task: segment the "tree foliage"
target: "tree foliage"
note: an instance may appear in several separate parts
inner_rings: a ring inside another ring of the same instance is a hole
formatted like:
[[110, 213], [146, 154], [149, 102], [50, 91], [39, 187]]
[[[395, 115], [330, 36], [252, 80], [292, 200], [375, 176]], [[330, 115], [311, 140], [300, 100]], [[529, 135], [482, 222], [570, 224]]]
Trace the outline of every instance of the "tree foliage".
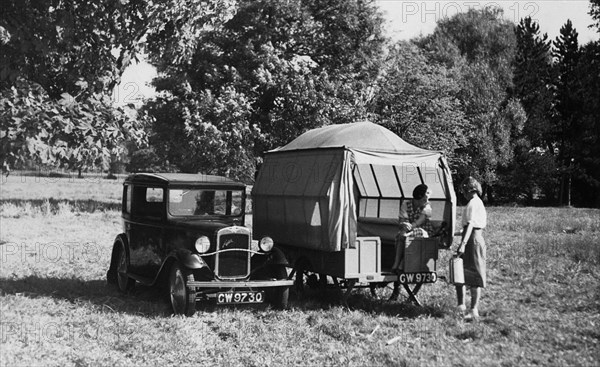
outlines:
[[[473, 10], [440, 20], [433, 34], [408, 42], [388, 43], [383, 33], [383, 19], [373, 0], [255, 0], [119, 0], [48, 0], [6, 0], [0, 17], [0, 124], [1, 157], [3, 169], [33, 162], [81, 169], [104, 164], [127, 149], [131, 152], [130, 170], [157, 170], [216, 173], [251, 182], [262, 152], [285, 144], [308, 129], [335, 123], [345, 123], [367, 118], [382, 124], [415, 145], [447, 152], [458, 179], [471, 174], [483, 180], [486, 192], [504, 200], [533, 202], [544, 196], [550, 201], [561, 194], [565, 204], [572, 190], [574, 204], [600, 206], [599, 120], [600, 110], [600, 42], [579, 46], [577, 32], [569, 20], [554, 43], [539, 32], [539, 25], [527, 18], [515, 25], [505, 19], [498, 8]], [[154, 83], [159, 94], [138, 110], [113, 106], [109, 96], [126, 68], [143, 51], [160, 72]], [[591, 0], [589, 13], [600, 32], [600, 1]]]
[[106, 96], [99, 94], [92, 96], [80, 103], [65, 92], [59, 101], [53, 101], [40, 85], [18, 78], [13, 88], [0, 90], [0, 139], [2, 147], [2, 161], [4, 170], [25, 163], [29, 159], [36, 159], [40, 164], [61, 166], [82, 169], [108, 164], [108, 160], [111, 155], [118, 155], [124, 152], [120, 142], [127, 140], [135, 141], [141, 144], [145, 140], [140, 128], [125, 108], [113, 108], [110, 101]]
[[473, 10], [439, 21], [432, 35], [420, 39], [416, 42], [427, 54], [430, 59], [442, 64], [451, 69], [460, 89], [457, 95], [467, 122], [463, 135], [466, 142], [456, 153], [465, 164], [457, 166], [459, 177], [473, 175], [483, 180], [487, 186], [497, 184], [497, 170], [509, 164], [513, 156], [513, 135], [522, 129], [525, 118], [525, 114], [519, 100], [512, 97], [510, 93], [513, 87], [513, 72], [512, 67], [515, 55], [516, 38], [514, 32], [514, 25], [502, 18], [502, 10], [494, 8], [485, 8], [481, 10]]
[[445, 66], [428, 61], [423, 52], [414, 44], [407, 42], [398, 42], [390, 53], [372, 104], [372, 114], [378, 122], [412, 144], [429, 149], [445, 151], [454, 164], [465, 166], [470, 162], [461, 161], [465, 158], [455, 154], [459, 149], [464, 149], [466, 144], [465, 133], [467, 123], [459, 98], [460, 86], [456, 79]]
[[597, 116], [600, 116], [600, 40], [583, 46], [580, 51], [579, 61], [576, 69], [578, 97], [581, 102], [580, 109], [576, 111], [577, 131], [575, 138], [578, 143], [573, 152], [573, 158], [578, 167], [574, 185], [576, 194], [573, 201], [579, 205], [600, 207], [600, 120]]
[[591, 27], [589, 28], [596, 27], [598, 32], [600, 32], [600, 0], [590, 0], [589, 10], [588, 14], [591, 16], [595, 23], [589, 26]]
[[132, 56], [138, 49], [146, 28], [147, 2], [140, 0], [118, 1], [56, 1], [11, 0], [3, 2], [0, 18], [0, 75], [2, 135], [2, 164], [5, 169], [25, 161], [32, 160], [45, 164], [57, 164], [79, 168], [105, 161], [122, 148], [118, 145], [126, 138], [141, 139], [135, 132], [137, 125], [125, 111], [113, 108], [109, 96]]
[[[285, 144], [306, 130], [333, 122], [352, 122], [361, 112], [365, 115], [371, 85], [379, 70], [378, 65], [383, 49], [382, 20], [372, 2], [358, 1], [304, 1], [284, 2], [272, 0], [244, 1], [237, 3], [218, 19], [207, 25], [206, 20], [196, 17], [179, 17], [167, 22], [164, 28], [148, 35], [150, 58], [164, 74], [154, 85], [166, 94], [148, 106], [153, 119], [151, 130], [158, 140], [165, 142], [177, 134], [177, 142], [185, 141], [197, 156], [211, 157], [217, 147], [237, 147], [242, 140], [241, 151], [229, 151], [235, 154], [213, 161], [203, 159], [198, 167], [182, 167], [182, 169], [201, 169], [207, 172], [219, 172], [225, 159], [234, 171], [241, 172], [252, 166], [263, 151]], [[164, 143], [156, 152], [168, 156], [180, 148]], [[168, 100], [173, 109], [170, 114], [159, 113], [155, 106]], [[229, 113], [208, 113], [209, 108], [229, 108]], [[234, 122], [243, 139], [229, 132]], [[234, 120], [228, 115], [236, 111], [239, 118]], [[196, 115], [185, 111], [208, 111]], [[172, 125], [171, 131], [161, 128]], [[191, 7], [187, 12], [196, 14]], [[175, 42], [182, 37], [185, 42]]]
[[571, 21], [567, 20], [560, 30], [560, 34], [553, 43], [553, 52], [556, 62], [557, 76], [556, 83], [557, 89], [556, 144], [558, 153], [557, 158], [563, 173], [563, 177], [559, 201], [570, 206], [571, 179], [574, 169], [573, 162], [576, 139], [580, 131], [579, 126], [578, 111], [581, 107], [582, 100], [578, 97], [577, 78], [576, 69], [580, 58], [578, 39], [578, 32], [574, 29]]
[[[119, 1], [104, 0], [100, 1], [57, 1], [9, 0], [3, 2], [0, 24], [7, 34], [6, 40], [0, 46], [0, 70], [3, 86], [14, 82], [19, 76], [41, 85], [46, 91], [51, 99], [58, 100], [62, 93], [68, 93], [80, 100], [94, 93], [103, 93], [110, 94], [135, 51], [140, 48], [140, 43], [146, 29], [148, 9], [146, 1], [139, 0]], [[117, 49], [118, 57], [112, 54]]]
[[552, 56], [550, 51], [551, 47], [547, 34], [541, 35], [539, 31], [539, 25], [528, 17], [520, 21], [515, 30], [517, 40], [514, 70], [514, 95], [520, 99], [527, 114], [527, 121], [524, 130], [529, 146], [525, 148], [539, 147], [553, 151], [552, 143], [553, 139], [551, 135], [552, 129], [550, 123], [555, 113], [554, 81], [555, 77], [553, 71]]
[[530, 204], [542, 195], [548, 203], [553, 201], [558, 181], [555, 154], [555, 137], [554, 118], [556, 114], [555, 76], [550, 49], [551, 45], [546, 34], [540, 35], [539, 25], [528, 17], [521, 20], [515, 29], [516, 41], [516, 50], [513, 69], [514, 71], [512, 96], [521, 101], [526, 117], [522, 131], [513, 131], [513, 159], [509, 164], [499, 170], [501, 178], [496, 192], [501, 199], [509, 201], [523, 201]]

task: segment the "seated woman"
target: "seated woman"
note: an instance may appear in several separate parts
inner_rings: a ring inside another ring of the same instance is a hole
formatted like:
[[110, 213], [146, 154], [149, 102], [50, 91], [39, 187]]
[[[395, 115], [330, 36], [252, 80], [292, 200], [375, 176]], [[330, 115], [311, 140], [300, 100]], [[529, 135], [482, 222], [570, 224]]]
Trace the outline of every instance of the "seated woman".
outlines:
[[[407, 237], [428, 237], [433, 231], [430, 221], [432, 210], [429, 200], [431, 193], [426, 184], [420, 184], [413, 189], [413, 199], [402, 203], [401, 211], [399, 217], [400, 225], [400, 229], [396, 237], [396, 255], [394, 263], [392, 267], [392, 271], [398, 274], [402, 273], [404, 269], [404, 255]], [[394, 282], [393, 291], [389, 300], [397, 300], [399, 295], [399, 282]]]
[[401, 273], [404, 268], [404, 253], [406, 245], [406, 241], [407, 237], [428, 237], [433, 233], [433, 229], [431, 225], [430, 220], [432, 213], [432, 209], [429, 200], [431, 193], [426, 184], [420, 184], [413, 189], [413, 199], [403, 202], [399, 218], [400, 224], [400, 229], [396, 237], [396, 255], [394, 263], [392, 267], [392, 272]]

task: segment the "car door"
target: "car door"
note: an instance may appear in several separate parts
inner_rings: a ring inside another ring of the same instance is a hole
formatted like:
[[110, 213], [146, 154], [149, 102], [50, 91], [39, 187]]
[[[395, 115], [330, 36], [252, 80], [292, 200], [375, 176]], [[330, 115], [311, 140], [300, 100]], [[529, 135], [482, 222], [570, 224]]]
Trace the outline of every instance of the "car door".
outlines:
[[156, 186], [139, 186], [135, 185], [132, 192], [133, 200], [131, 210], [131, 220], [129, 224], [130, 258], [130, 264], [131, 272], [137, 275], [153, 279], [156, 275], [160, 267], [163, 260], [161, 256], [162, 237], [164, 229], [166, 215], [165, 188]]

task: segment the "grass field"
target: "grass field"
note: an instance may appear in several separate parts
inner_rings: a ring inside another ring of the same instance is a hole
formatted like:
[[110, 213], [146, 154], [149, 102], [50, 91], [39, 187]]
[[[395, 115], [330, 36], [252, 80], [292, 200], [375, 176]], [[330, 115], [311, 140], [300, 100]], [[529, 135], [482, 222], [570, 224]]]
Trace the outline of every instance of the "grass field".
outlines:
[[[476, 323], [467, 323], [453, 313], [455, 298], [453, 288], [442, 279], [434, 284], [424, 286], [418, 296], [425, 307], [420, 308], [403, 301], [391, 302], [384, 300], [392, 290], [384, 288], [381, 299], [372, 299], [366, 290], [356, 290], [348, 299], [348, 309], [340, 304], [340, 294], [335, 291], [310, 291], [302, 300], [291, 294], [291, 309], [277, 312], [266, 306], [230, 308], [201, 307], [193, 318], [173, 317], [163, 293], [155, 289], [138, 287], [131, 294], [123, 295], [105, 282], [112, 241], [121, 230], [119, 207], [122, 181], [10, 176], [2, 180], [0, 211], [0, 365], [5, 366], [169, 365], [280, 366], [418, 366], [422, 365], [457, 366], [573, 365], [594, 367], [600, 360], [600, 211], [568, 208], [523, 208], [501, 207], [488, 208], [489, 222], [485, 235], [488, 246], [488, 285], [483, 294], [481, 307], [482, 319]], [[450, 252], [443, 251], [438, 262], [438, 275], [445, 276]]]

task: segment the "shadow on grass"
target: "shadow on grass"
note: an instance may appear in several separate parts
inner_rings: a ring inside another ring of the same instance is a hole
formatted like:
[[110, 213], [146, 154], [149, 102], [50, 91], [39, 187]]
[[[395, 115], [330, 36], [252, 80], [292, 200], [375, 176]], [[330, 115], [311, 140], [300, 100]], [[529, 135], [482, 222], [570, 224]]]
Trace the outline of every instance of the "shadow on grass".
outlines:
[[94, 213], [100, 211], [121, 211], [121, 203], [99, 201], [90, 199], [86, 200], [72, 200], [48, 198], [50, 199], [4, 199], [0, 201], [0, 204], [11, 204], [17, 207], [22, 208], [29, 207], [40, 212], [48, 214], [56, 214], [63, 210], [60, 205], [64, 205], [74, 212]]
[[149, 287], [138, 285], [128, 294], [123, 294], [114, 286], [107, 284], [105, 280], [91, 280], [87, 281], [74, 278], [62, 278], [29, 276], [24, 278], [12, 279], [0, 278], [0, 294], [5, 295], [14, 295], [33, 299], [43, 297], [47, 297], [79, 304], [90, 304], [104, 312], [119, 312], [138, 315], [171, 316], [170, 307], [166, 300], [166, 291], [156, 287]]
[[[139, 316], [168, 317], [172, 315], [165, 288], [143, 286], [138, 283], [132, 291], [126, 294], [120, 292], [117, 287], [109, 284], [104, 280], [83, 280], [75, 278], [65, 278], [30, 276], [24, 278], [14, 279], [0, 278], [0, 295], [14, 295], [33, 299], [43, 297], [48, 297], [58, 300], [62, 300], [83, 305], [88, 304], [104, 312], [112, 312], [125, 313]], [[405, 301], [407, 295], [401, 294], [399, 301], [388, 301], [387, 298], [374, 299], [366, 290], [354, 290], [347, 299], [347, 307], [352, 310], [362, 310], [369, 313], [376, 313], [396, 317], [415, 318], [420, 316], [443, 317], [445, 312], [442, 308], [425, 304], [421, 307]], [[335, 307], [344, 307], [342, 300], [342, 292], [338, 289], [314, 290], [307, 289], [301, 298], [294, 290], [290, 291], [290, 307], [300, 311], [326, 310]], [[197, 312], [213, 312], [224, 307], [213, 305], [209, 302], [202, 302], [197, 305]], [[241, 308], [251, 310], [263, 310], [269, 305], [243, 306], [225, 307], [233, 309]]]
[[290, 295], [290, 305], [300, 310], [323, 310], [335, 307], [346, 307], [351, 310], [361, 310], [365, 312], [385, 315], [395, 317], [412, 318], [416, 318], [420, 316], [443, 317], [448, 312], [443, 308], [422, 303], [420, 306], [409, 301], [408, 296], [402, 288], [398, 300], [388, 300], [391, 292], [386, 292], [380, 289], [377, 291], [378, 297], [376, 298], [371, 295], [368, 289], [361, 288], [353, 289], [348, 296], [345, 305], [343, 300], [344, 298], [345, 289], [336, 288], [331, 285], [325, 289], [305, 289], [303, 293], [299, 293], [292, 288]]

